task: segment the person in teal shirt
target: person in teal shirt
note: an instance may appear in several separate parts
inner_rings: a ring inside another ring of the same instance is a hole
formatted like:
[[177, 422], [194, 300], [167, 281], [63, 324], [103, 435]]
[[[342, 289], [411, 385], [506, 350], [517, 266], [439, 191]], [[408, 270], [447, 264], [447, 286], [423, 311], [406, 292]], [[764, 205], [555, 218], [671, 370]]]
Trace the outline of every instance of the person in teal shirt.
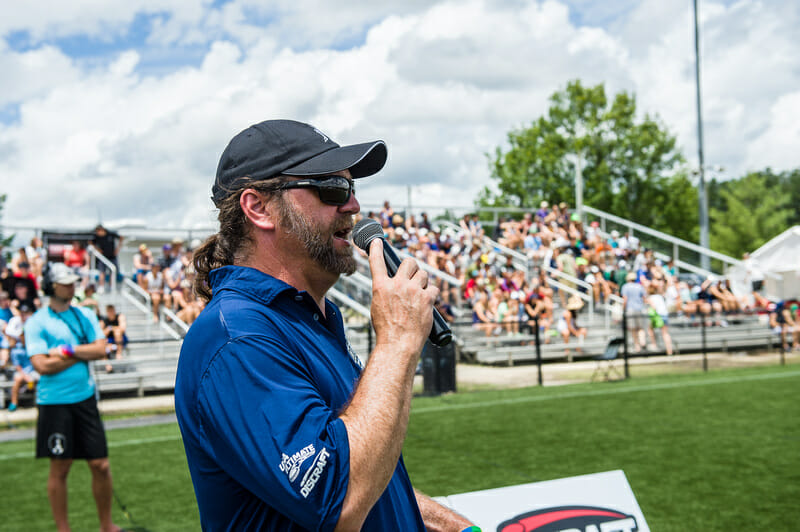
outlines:
[[49, 304], [38, 311], [25, 323], [24, 330], [27, 350], [34, 369], [41, 375], [37, 396], [38, 417], [37, 424], [37, 458], [50, 458], [47, 491], [57, 530], [69, 530], [67, 506], [67, 478], [74, 459], [86, 459], [92, 476], [92, 491], [96, 504], [102, 532], [113, 532], [121, 530], [111, 519], [113, 488], [105, 433], [97, 406], [95, 383], [90, 370], [89, 361], [106, 357], [106, 341], [96, 316], [89, 308], [74, 307], [70, 304], [75, 292], [75, 284], [80, 278], [61, 262], [52, 266], [49, 274], [53, 289]]

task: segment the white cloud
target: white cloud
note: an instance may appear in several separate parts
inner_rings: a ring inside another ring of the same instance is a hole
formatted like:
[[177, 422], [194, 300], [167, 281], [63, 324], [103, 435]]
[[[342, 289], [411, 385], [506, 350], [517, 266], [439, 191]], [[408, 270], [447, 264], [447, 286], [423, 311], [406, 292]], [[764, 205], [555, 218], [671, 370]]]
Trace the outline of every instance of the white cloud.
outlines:
[[[361, 204], [376, 206], [387, 198], [404, 205], [410, 185], [413, 205], [470, 206], [478, 191], [489, 182], [486, 154], [504, 143], [508, 129], [525, 126], [548, 109], [548, 96], [576, 77], [586, 84], [605, 83], [609, 95], [622, 89], [636, 94], [640, 112], [660, 115], [692, 159], [696, 153], [693, 40], [690, 9], [685, 4], [649, 0], [587, 11], [576, 27], [574, 10], [586, 8], [582, 0], [571, 0], [569, 8], [556, 1], [511, 3], [475, 0], [443, 2], [326, 2], [305, 0], [272, 2], [268, 13], [262, 1], [236, 0], [212, 10], [209, 1], [128, 0], [84, 2], [54, 2], [35, 10], [23, 2], [0, 21], [0, 34], [23, 29], [40, 40], [69, 35], [123, 35], [137, 14], [163, 12], [143, 47], [116, 53], [90, 66], [49, 44], [21, 52], [0, 48], [0, 68], [13, 74], [0, 79], [0, 107], [19, 102], [19, 120], [0, 126], [0, 190], [8, 195], [4, 223], [92, 224], [100, 213], [105, 221], [140, 218], [153, 225], [211, 225], [214, 215], [208, 198], [219, 155], [233, 134], [265, 118], [293, 118], [311, 122], [343, 144], [383, 137], [389, 144], [389, 163], [381, 175], [358, 184]], [[703, 3], [703, 89], [707, 163], [725, 165], [730, 176], [769, 166], [779, 170], [797, 166], [800, 72], [796, 66], [800, 48], [794, 36], [800, 15], [790, 1], [768, 5], [742, 0], [725, 4]], [[208, 47], [200, 63], [149, 76], [138, 67], [144, 58], [174, 45]], [[603, 17], [603, 24], [593, 25], [589, 15]], [[329, 47], [349, 42], [357, 45], [338, 50]]]

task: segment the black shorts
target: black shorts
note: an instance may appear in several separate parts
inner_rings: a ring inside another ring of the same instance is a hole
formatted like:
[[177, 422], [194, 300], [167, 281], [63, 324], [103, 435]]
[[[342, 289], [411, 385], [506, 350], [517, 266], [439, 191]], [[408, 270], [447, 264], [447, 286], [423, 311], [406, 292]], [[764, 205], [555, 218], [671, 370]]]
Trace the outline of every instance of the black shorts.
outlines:
[[108, 456], [107, 443], [104, 429], [97, 406], [97, 399], [93, 396], [83, 401], [72, 404], [38, 405], [37, 438], [36, 458], [71, 459], [89, 459], [104, 458]]

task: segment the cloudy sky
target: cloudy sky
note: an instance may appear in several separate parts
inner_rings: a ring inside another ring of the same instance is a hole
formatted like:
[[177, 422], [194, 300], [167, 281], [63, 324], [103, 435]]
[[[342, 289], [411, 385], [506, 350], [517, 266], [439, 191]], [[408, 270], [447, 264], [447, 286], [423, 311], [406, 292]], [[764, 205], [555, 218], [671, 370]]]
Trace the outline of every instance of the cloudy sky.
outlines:
[[[486, 154], [503, 145], [508, 130], [527, 125], [547, 110], [549, 95], [577, 77], [587, 84], [605, 83], [608, 92], [632, 91], [642, 113], [657, 114], [677, 137], [688, 159], [697, 164], [692, 0], [557, 0], [428, 0], [336, 0], [34, 0], [6, 4], [0, 24], [0, 193], [7, 194], [2, 223], [56, 227], [139, 222], [158, 227], [210, 227], [215, 218], [209, 196], [218, 157], [233, 134], [266, 118], [289, 118], [310, 122], [342, 144], [382, 138], [389, 144], [389, 160], [382, 174], [359, 182], [358, 197], [366, 209], [388, 199], [402, 207], [410, 196], [413, 207], [468, 207], [489, 179]], [[702, 69], [706, 164], [724, 166], [723, 179], [767, 167], [779, 170], [800, 167], [800, 4], [795, 0], [700, 0]]]

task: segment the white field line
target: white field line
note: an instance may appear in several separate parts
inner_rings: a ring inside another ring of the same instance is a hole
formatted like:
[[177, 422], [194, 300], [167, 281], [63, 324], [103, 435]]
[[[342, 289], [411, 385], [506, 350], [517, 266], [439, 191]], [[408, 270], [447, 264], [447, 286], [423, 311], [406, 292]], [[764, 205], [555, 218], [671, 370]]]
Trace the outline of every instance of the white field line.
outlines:
[[[549, 401], [563, 399], [587, 397], [593, 397], [626, 393], [672, 389], [719, 384], [726, 384], [749, 381], [755, 381], [797, 377], [800, 376], [800, 370], [780, 373], [702, 380], [687, 382], [683, 381], [679, 382], [634, 386], [622, 388], [608, 388], [535, 397], [524, 397], [500, 400], [488, 401], [417, 408], [412, 410], [412, 414], [422, 414], [452, 410], [459, 410]], [[109, 442], [109, 448], [121, 447], [144, 444], [180, 440], [182, 436], [177, 435]], [[18, 453], [0, 454], [0, 461], [22, 458], [33, 458], [33, 448], [31, 451]]]
[[[130, 446], [153, 443], [157, 443], [171, 441], [180, 440], [181, 436], [177, 433], [176, 435], [137, 439], [108, 442], [108, 447], [113, 448]], [[30, 451], [24, 452], [5, 454], [0, 454], [0, 461], [22, 458], [29, 458], [33, 459], [35, 455], [35, 450], [33, 447]]]
[[577, 392], [569, 392], [552, 395], [503, 399], [470, 403], [442, 405], [417, 408], [412, 409], [412, 414], [423, 414], [453, 410], [459, 410], [539, 402], [572, 398], [591, 397], [628, 393], [672, 389], [700, 386], [735, 383], [739, 382], [767, 380], [796, 377], [800, 376], [800, 370], [781, 373], [712, 379], [707, 380], [689, 381], [633, 386], [621, 388], [605, 388], [598, 390], [589, 390]]

